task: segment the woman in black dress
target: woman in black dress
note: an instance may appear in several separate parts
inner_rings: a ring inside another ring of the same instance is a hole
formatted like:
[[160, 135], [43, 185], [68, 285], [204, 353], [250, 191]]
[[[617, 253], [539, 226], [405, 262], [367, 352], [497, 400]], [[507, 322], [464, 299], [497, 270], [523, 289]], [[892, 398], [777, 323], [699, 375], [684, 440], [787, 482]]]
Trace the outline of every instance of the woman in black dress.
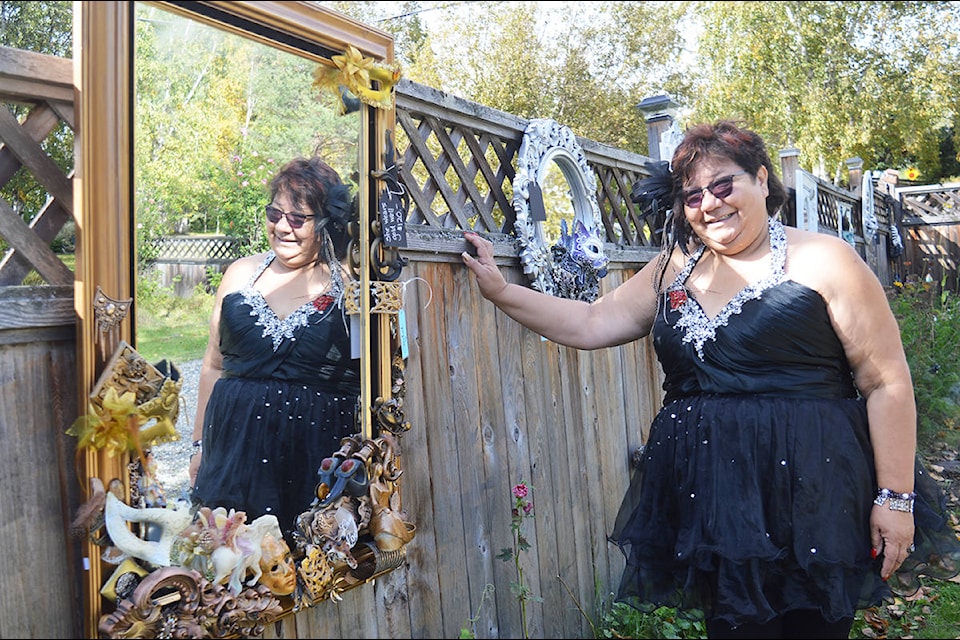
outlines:
[[880, 283], [853, 247], [838, 237], [784, 226], [776, 217], [787, 196], [760, 137], [730, 122], [691, 127], [672, 157], [672, 167], [635, 188], [639, 196], [656, 194], [673, 212], [660, 256], [623, 284], [591, 304], [549, 296], [505, 281], [492, 258], [492, 244], [471, 231], [464, 235], [477, 254], [464, 253], [463, 261], [475, 274], [482, 294], [514, 319], [554, 342], [586, 350], [622, 344], [651, 334], [664, 374], [665, 401], [652, 425], [639, 463], [609, 538], [624, 551], [626, 564], [617, 598], [647, 612], [664, 605], [704, 613], [710, 638], [847, 638], [857, 609], [877, 605], [892, 591], [915, 592], [918, 574], [949, 578], [960, 570], [960, 543], [944, 516], [942, 491], [916, 461], [916, 413], [911, 378], [897, 325]]
[[342, 438], [356, 433], [355, 415], [359, 392], [359, 360], [352, 357], [348, 318], [344, 308], [345, 283], [349, 275], [339, 262], [346, 255], [352, 203], [350, 191], [331, 167], [318, 158], [292, 160], [277, 173], [270, 186], [271, 201], [265, 212], [270, 251], [237, 260], [228, 267], [219, 287], [210, 324], [210, 336], [201, 371], [191, 466], [192, 498], [203, 505], [245, 511], [247, 523], [264, 514], [276, 514], [290, 548], [297, 515], [307, 510], [315, 495], [321, 461], [339, 449]]

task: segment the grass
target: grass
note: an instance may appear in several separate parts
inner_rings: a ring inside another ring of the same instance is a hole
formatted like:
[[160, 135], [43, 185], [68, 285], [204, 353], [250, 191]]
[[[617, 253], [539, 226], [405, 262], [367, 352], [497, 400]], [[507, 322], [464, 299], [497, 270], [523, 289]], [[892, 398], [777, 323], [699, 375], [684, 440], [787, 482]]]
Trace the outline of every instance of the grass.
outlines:
[[[848, 638], [853, 639], [933, 639], [960, 638], [960, 586], [957, 582], [923, 579], [921, 589], [913, 598], [907, 599], [897, 597], [880, 606], [858, 612]], [[664, 607], [646, 615], [626, 605], [616, 603], [600, 618], [600, 624], [595, 627], [597, 638], [690, 638], [708, 638], [702, 620], [679, 617], [674, 609]]]
[[960, 638], [960, 584], [953, 581], [937, 581], [924, 578], [919, 592], [913, 598], [907, 599], [897, 597], [881, 606], [858, 612], [849, 637], [853, 639], [868, 638], [913, 638], [924, 639], [947, 638]]
[[142, 323], [142, 316], [138, 313], [137, 350], [148, 362], [154, 363], [166, 358], [176, 364], [202, 358], [207, 344], [208, 328], [207, 324], [195, 325], [176, 322], [174, 316], [151, 317], [147, 323]]
[[210, 317], [212, 313], [214, 296], [203, 291], [195, 291], [190, 298], [182, 298], [174, 295], [172, 291], [148, 282], [139, 285], [136, 309], [136, 349], [149, 363], [167, 359], [177, 364], [202, 358], [207, 344]]

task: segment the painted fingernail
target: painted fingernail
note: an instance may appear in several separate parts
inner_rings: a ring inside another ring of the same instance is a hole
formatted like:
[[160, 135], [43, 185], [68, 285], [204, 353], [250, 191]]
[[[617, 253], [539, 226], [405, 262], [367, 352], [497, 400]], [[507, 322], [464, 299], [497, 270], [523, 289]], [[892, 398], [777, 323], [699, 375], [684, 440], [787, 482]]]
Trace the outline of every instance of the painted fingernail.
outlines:
[[875, 548], [871, 548], [871, 555], [872, 559], [876, 559], [878, 555], [878, 550]]

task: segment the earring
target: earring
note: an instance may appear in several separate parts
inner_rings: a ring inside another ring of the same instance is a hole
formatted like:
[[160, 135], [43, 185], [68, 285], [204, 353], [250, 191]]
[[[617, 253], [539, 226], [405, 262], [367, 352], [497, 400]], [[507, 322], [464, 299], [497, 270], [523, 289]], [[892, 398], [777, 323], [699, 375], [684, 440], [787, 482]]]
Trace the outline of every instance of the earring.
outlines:
[[322, 241], [321, 252], [324, 260], [327, 264], [330, 271], [331, 285], [331, 290], [337, 298], [343, 295], [345, 289], [342, 274], [342, 267], [339, 261], [336, 257], [332, 240], [327, 230], [325, 228], [322, 232]]

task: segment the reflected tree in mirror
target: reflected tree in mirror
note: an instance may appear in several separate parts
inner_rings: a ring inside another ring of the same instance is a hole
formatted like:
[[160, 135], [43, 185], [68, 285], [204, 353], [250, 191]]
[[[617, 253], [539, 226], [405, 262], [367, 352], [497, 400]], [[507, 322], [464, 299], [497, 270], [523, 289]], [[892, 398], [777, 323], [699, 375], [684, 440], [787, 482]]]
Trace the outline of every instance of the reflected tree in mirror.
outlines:
[[545, 217], [541, 225], [541, 232], [546, 246], [552, 246], [561, 240], [561, 223], [565, 222], [568, 228], [572, 228], [576, 215], [574, 208], [574, 197], [566, 177], [561, 167], [555, 160], [547, 163], [540, 184], [540, 190], [542, 195]]

